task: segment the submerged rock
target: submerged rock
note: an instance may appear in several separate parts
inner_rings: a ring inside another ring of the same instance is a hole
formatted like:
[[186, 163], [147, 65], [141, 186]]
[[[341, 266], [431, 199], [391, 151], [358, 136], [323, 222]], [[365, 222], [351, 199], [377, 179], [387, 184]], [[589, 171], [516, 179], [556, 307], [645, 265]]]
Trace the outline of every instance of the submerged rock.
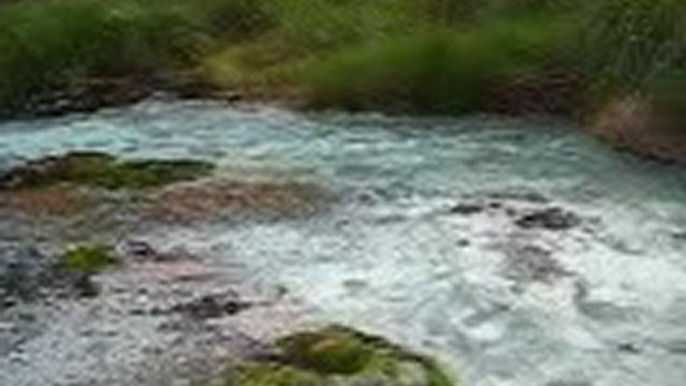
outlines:
[[184, 221], [205, 218], [209, 215], [220, 215], [224, 213], [247, 215], [259, 215], [275, 217], [307, 215], [315, 213], [325, 208], [329, 201], [329, 194], [325, 189], [316, 184], [292, 181], [217, 181], [181, 186], [165, 190], [151, 197], [146, 213], [153, 219]]
[[452, 214], [462, 215], [467, 216], [471, 215], [478, 214], [484, 211], [485, 209], [483, 205], [467, 203], [460, 203], [450, 208], [449, 211]]
[[523, 215], [516, 219], [515, 223], [518, 227], [526, 229], [542, 229], [556, 231], [568, 230], [577, 226], [580, 225], [581, 221], [579, 217], [573, 213], [564, 210], [560, 208], [547, 208], [549, 209], [537, 210]]
[[229, 373], [228, 380], [221, 384], [227, 386], [311, 386], [335, 385], [384, 386], [450, 386], [454, 384], [432, 359], [409, 351], [388, 342], [382, 338], [368, 335], [340, 326], [331, 326], [320, 330], [298, 333], [278, 339], [275, 344], [278, 350], [275, 355], [268, 358], [255, 358], [245, 360]]
[[505, 251], [508, 257], [506, 264], [505, 275], [511, 279], [523, 282], [529, 282], [534, 281], [550, 283], [557, 279], [573, 274], [563, 266], [558, 260], [554, 259], [551, 252], [545, 249], [535, 245], [515, 245]]
[[83, 189], [77, 189], [71, 186], [55, 186], [44, 189], [30, 189], [3, 191], [0, 188], [0, 208], [13, 210], [29, 214], [34, 217], [43, 216], [63, 216], [83, 213], [98, 207], [107, 201], [97, 195]]
[[226, 293], [212, 294], [205, 295], [186, 303], [179, 304], [171, 308], [170, 312], [176, 312], [195, 319], [208, 319], [234, 315], [242, 311], [251, 307], [252, 303], [241, 300], [238, 294], [231, 291]]

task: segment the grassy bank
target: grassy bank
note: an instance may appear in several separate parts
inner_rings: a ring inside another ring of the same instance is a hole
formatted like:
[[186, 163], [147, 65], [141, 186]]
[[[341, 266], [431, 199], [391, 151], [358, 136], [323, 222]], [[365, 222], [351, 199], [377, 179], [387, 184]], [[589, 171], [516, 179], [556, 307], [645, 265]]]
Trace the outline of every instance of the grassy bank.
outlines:
[[189, 70], [213, 84], [258, 95], [275, 96], [294, 93], [309, 106], [456, 114], [480, 111], [582, 114], [616, 95], [653, 90], [681, 75], [686, 67], [686, 3], [680, 0], [600, 0], [564, 1], [542, 0], [261, 0], [120, 0], [116, 1], [54, 0], [50, 1], [18, 1], [0, 7], [0, 106], [11, 107], [45, 90], [58, 89], [88, 78], [131, 77], [147, 80]]

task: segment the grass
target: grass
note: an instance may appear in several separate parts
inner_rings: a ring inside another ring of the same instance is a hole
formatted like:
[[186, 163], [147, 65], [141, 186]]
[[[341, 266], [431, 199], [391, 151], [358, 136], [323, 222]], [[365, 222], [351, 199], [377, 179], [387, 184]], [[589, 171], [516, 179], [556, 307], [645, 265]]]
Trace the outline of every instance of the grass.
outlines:
[[47, 90], [63, 88], [84, 79], [108, 77], [136, 77], [143, 80], [193, 66], [199, 55], [210, 47], [215, 38], [231, 39], [250, 34], [257, 26], [253, 2], [241, 1], [200, 0], [192, 2], [180, 0], [123, 0], [108, 2], [81, 0], [57, 0], [44, 2], [20, 1], [0, 6], [0, 106], [12, 107], [22, 103], [33, 95]]
[[[107, 3], [84, 0], [58, 0], [42, 2], [20, 1], [0, 6], [0, 106], [12, 107], [45, 90], [58, 89], [87, 78], [132, 76], [148, 79], [197, 68], [212, 84], [270, 96], [289, 93], [294, 90], [312, 107], [397, 110], [405, 112], [459, 114], [489, 110], [494, 99], [531, 99], [530, 104], [543, 104], [552, 99], [565, 99], [562, 103], [574, 107], [565, 109], [543, 107], [541, 111], [572, 113], [599, 105], [614, 95], [650, 89], [662, 80], [680, 76], [686, 67], [686, 4], [681, 0], [345, 0], [147, 0], [121, 0]], [[558, 95], [551, 83], [561, 83], [550, 74], [564, 74], [566, 93]]]
[[304, 68], [302, 78], [308, 89], [311, 102], [317, 107], [341, 107], [353, 109], [387, 109], [405, 111], [458, 114], [481, 110], [487, 105], [487, 99], [498, 86], [513, 80], [525, 73], [542, 71], [549, 65], [553, 65], [559, 41], [565, 37], [566, 27], [555, 19], [538, 17], [522, 20], [499, 22], [459, 31], [445, 29], [430, 31], [407, 38], [394, 38], [359, 48], [352, 48], [315, 62]]
[[180, 181], [195, 179], [209, 173], [212, 169], [212, 165], [200, 161], [182, 160], [139, 160], [121, 161], [107, 154], [94, 152], [74, 152], [56, 157], [50, 157], [29, 162], [25, 165], [10, 170], [0, 183], [0, 189], [20, 190], [25, 189], [47, 188], [62, 184], [69, 184], [98, 187], [109, 189], [141, 189], [157, 187]]
[[57, 266], [71, 272], [95, 273], [99, 272], [108, 267], [119, 263], [119, 259], [111, 255], [105, 247], [97, 245], [82, 245], [71, 248], [64, 253], [58, 258]]

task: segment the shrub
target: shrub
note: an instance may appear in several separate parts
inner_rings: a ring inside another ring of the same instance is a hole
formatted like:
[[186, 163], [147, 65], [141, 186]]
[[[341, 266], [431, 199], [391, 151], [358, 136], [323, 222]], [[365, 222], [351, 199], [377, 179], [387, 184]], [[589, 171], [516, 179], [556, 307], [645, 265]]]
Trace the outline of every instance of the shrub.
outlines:
[[145, 76], [166, 71], [189, 62], [202, 43], [201, 34], [194, 23], [172, 7], [164, 7], [162, 3], [154, 1], [146, 3], [133, 0], [117, 2], [96, 2], [85, 0], [63, 0], [42, 2], [20, 2], [3, 6], [0, 18], [0, 104], [20, 103], [31, 95], [48, 89], [61, 87], [85, 78], [140, 75]]
[[477, 110], [485, 104], [485, 99], [495, 87], [525, 73], [535, 72], [556, 64], [557, 47], [564, 46], [568, 30], [567, 25], [554, 18], [534, 18], [505, 22], [496, 22], [462, 32], [450, 30], [431, 31], [407, 38], [395, 38], [357, 48], [353, 48], [316, 62], [306, 68], [302, 76], [307, 88], [312, 105], [325, 107], [340, 106], [351, 109], [386, 108], [393, 110], [438, 113], [462, 113]]
[[592, 83], [590, 87], [593, 102], [618, 93], [629, 93], [645, 91], [653, 83], [662, 79], [683, 75], [686, 68], [686, 26], [683, 22], [686, 18], [686, 2], [679, 0], [602, 0], [584, 7], [583, 57], [582, 66]]

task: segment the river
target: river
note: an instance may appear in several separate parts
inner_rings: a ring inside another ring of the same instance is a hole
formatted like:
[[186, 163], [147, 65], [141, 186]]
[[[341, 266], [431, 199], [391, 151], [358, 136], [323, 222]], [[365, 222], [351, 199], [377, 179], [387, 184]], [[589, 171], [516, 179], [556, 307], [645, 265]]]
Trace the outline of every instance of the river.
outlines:
[[[0, 124], [0, 169], [30, 158], [76, 150], [100, 150], [128, 157], [196, 158], [217, 162], [220, 173], [268, 173], [315, 182], [339, 197], [331, 209], [322, 214], [283, 221], [251, 221], [167, 230], [163, 237], [210, 251], [217, 263], [240, 263], [257, 279], [280, 284], [309, 307], [317, 318], [339, 322], [380, 334], [435, 356], [469, 386], [683, 386], [686, 376], [686, 168], [647, 161], [616, 151], [579, 131], [572, 123], [546, 118], [522, 120], [488, 117], [452, 118], [389, 117], [379, 114], [297, 113], [266, 106], [227, 106], [219, 103], [152, 100], [130, 107], [105, 110], [94, 114]], [[550, 207], [561, 208], [579, 217], [580, 225], [567, 230], [523, 229], [513, 222], [518, 213]], [[485, 205], [472, 213], [456, 213], [449, 209], [462, 203]]]

